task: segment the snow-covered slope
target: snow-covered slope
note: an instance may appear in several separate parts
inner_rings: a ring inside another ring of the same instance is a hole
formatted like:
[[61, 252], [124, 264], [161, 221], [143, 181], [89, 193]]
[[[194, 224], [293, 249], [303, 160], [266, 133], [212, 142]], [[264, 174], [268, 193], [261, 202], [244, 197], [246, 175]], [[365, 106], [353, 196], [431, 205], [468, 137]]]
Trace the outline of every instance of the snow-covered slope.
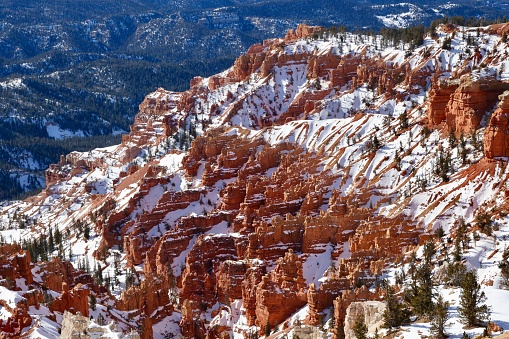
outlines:
[[[69, 155], [47, 172], [48, 188], [41, 194], [1, 208], [1, 235], [4, 242], [25, 244], [32, 239], [53, 236], [56, 229], [63, 235], [62, 246], [45, 252], [50, 256], [63, 256], [81, 270], [90, 271], [97, 281], [85, 284], [98, 301], [90, 315], [116, 321], [120, 332], [136, 328], [144, 335], [159, 338], [178, 333], [188, 337], [218, 336], [225, 331], [238, 338], [280, 324], [281, 337], [300, 323], [326, 324], [315, 330], [333, 336], [333, 301], [365, 283], [372, 298], [381, 297], [374, 281], [385, 277], [394, 284], [404, 258], [415, 252], [422, 257], [422, 245], [440, 228], [444, 229], [446, 246], [436, 239], [435, 276], [454, 241], [460, 218], [470, 225], [468, 232], [479, 236], [463, 254], [468, 269], [476, 269], [493, 311], [491, 320], [508, 330], [507, 290], [501, 289], [498, 264], [507, 245], [509, 228], [506, 181], [509, 176], [505, 158], [486, 158], [481, 147], [490, 118], [509, 79], [508, 46], [496, 29], [442, 26], [433, 38], [429, 34], [417, 48], [379, 36], [363, 36], [347, 33], [327, 34], [325, 38], [275, 39], [253, 47], [229, 69], [211, 78], [193, 78], [191, 90], [180, 94], [159, 90], [146, 97], [129, 135], [117, 146]], [[62, 313], [46, 302], [40, 311], [31, 310], [30, 336], [52, 337]], [[450, 302], [451, 324], [447, 331], [457, 337], [464, 333], [456, 312], [460, 290], [437, 282], [436, 290]], [[445, 99], [449, 116], [435, 124], [441, 83], [452, 78], [455, 86]], [[411, 338], [429, 333], [429, 323], [417, 322], [403, 328], [401, 336]], [[479, 231], [476, 217], [481, 213], [489, 214], [495, 227], [491, 236]], [[39, 264], [32, 269], [35, 283], [22, 289], [42, 288], [46, 281]], [[467, 126], [475, 113], [483, 116], [473, 130], [450, 132], [453, 126]], [[492, 98], [483, 112], [476, 112], [476, 95]], [[438, 168], [444, 156], [449, 159], [447, 169]], [[50, 292], [59, 300], [66, 294], [63, 290]], [[16, 291], [5, 288], [5, 301]], [[285, 302], [286, 310], [277, 309], [277, 302]], [[500, 93], [486, 90], [492, 83]], [[481, 333], [483, 328], [473, 328], [468, 333]], [[471, 107], [474, 113], [461, 115]]]

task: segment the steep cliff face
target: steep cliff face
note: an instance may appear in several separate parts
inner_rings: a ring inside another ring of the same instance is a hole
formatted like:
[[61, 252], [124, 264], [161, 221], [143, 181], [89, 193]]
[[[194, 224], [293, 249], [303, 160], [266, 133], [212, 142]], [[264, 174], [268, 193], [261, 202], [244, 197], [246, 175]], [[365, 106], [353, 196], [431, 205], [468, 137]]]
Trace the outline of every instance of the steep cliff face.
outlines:
[[509, 92], [506, 91], [498, 97], [500, 101], [496, 109], [493, 113], [485, 132], [484, 145], [485, 153], [487, 158], [492, 159], [498, 157], [505, 157], [509, 156], [509, 140], [508, 136], [509, 132]]
[[[323, 28], [300, 26], [283, 39], [273, 39], [254, 46], [229, 69], [210, 78], [193, 78], [189, 92], [174, 93], [159, 89], [145, 98], [129, 134], [123, 137], [121, 145], [85, 153], [72, 153], [48, 170], [49, 188], [38, 195], [2, 208], [3, 233], [18, 227], [21, 241], [37, 236], [38, 244], [58, 233], [62, 244], [47, 253], [65, 255], [72, 263], [54, 258], [33, 268], [24, 252], [2, 256], [4, 275], [27, 280], [27, 289], [44, 284], [55, 297], [46, 315], [51, 319], [71, 308], [85, 315], [115, 321], [123, 332], [135, 328], [144, 339], [178, 333], [190, 338], [262, 335], [270, 331], [306, 331], [303, 323], [338, 334], [343, 326], [351, 328], [352, 317], [361, 313], [370, 318], [369, 309], [349, 307], [353, 302], [380, 300], [382, 296], [376, 287], [380, 279], [428, 241], [439, 226], [454, 239], [459, 217], [471, 223], [506, 197], [506, 166], [498, 158], [507, 156], [508, 107], [504, 52], [507, 47], [500, 37], [479, 32], [481, 49], [467, 57], [469, 46], [456, 36], [451, 50], [442, 50], [442, 40], [452, 36], [453, 26], [440, 29], [438, 41], [426, 36], [425, 44], [412, 51], [383, 46], [382, 38], [341, 33], [322, 36]], [[495, 215], [502, 226], [506, 220], [505, 207]], [[32, 319], [25, 308], [21, 318]], [[466, 34], [476, 34], [475, 29], [465, 28]]]
[[509, 84], [494, 77], [489, 77], [473, 80], [468, 73], [459, 79], [439, 81], [430, 92], [430, 98], [428, 112], [428, 118], [430, 122], [436, 125], [445, 121], [449, 129], [459, 135], [462, 134], [466, 135], [479, 128], [482, 120], [485, 115], [494, 109], [499, 95], [509, 88]]

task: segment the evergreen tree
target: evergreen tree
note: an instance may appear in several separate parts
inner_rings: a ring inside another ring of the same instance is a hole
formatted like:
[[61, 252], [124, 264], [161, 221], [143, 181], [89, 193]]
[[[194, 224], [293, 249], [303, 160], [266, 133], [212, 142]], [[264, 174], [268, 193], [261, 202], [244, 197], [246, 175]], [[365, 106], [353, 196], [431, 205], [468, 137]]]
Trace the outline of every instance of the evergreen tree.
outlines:
[[461, 260], [462, 256], [461, 246], [458, 237], [457, 237], [455, 241], [455, 245], [453, 254], [453, 258], [455, 262], [459, 262]]
[[88, 240], [90, 237], [90, 227], [88, 223], [85, 223], [84, 228], [84, 238]]
[[502, 259], [499, 263], [498, 267], [499, 267], [501, 271], [502, 281], [502, 287], [507, 288], [505, 289], [509, 288], [509, 248], [505, 249], [502, 255]]
[[467, 162], [467, 155], [466, 140], [463, 133], [461, 133], [460, 138], [460, 142], [458, 146], [458, 149], [461, 157], [462, 163], [464, 166]]
[[448, 172], [452, 169], [451, 166], [451, 155], [449, 151], [447, 151], [444, 153], [442, 149], [440, 149], [438, 154], [436, 163], [435, 164], [434, 173], [442, 178], [442, 181], [447, 182], [449, 181]]
[[402, 160], [398, 152], [399, 151], [396, 151], [394, 159], [396, 168], [399, 170], [401, 169], [401, 160]]
[[90, 307], [94, 312], [96, 309], [96, 298], [93, 293], [90, 294], [90, 298], [89, 305], [90, 303]]
[[447, 273], [446, 280], [445, 282], [449, 284], [451, 286], [460, 286], [465, 275], [467, 271], [465, 266], [463, 263], [459, 262], [454, 262], [450, 264], [449, 264], [447, 268]]
[[353, 331], [356, 339], [368, 339], [368, 329], [363, 315], [359, 315], [356, 319], [355, 323], [354, 324]]
[[474, 326], [481, 323], [489, 318], [489, 307], [483, 303], [487, 300], [484, 291], [481, 291], [481, 287], [477, 280], [477, 274], [473, 271], [467, 271], [461, 284], [460, 304], [458, 308], [458, 312], [462, 321], [469, 327]]
[[432, 261], [433, 256], [436, 254], [436, 249], [434, 244], [432, 241], [428, 241], [424, 246], [423, 252], [424, 256], [424, 264], [430, 266]]
[[456, 236], [458, 241], [462, 243], [462, 248], [464, 249], [468, 248], [469, 238], [469, 237], [467, 233], [467, 225], [462, 217], [461, 219], [460, 217]]
[[105, 325], [105, 320], [103, 315], [101, 314], [103, 313], [100, 313], [97, 319], [97, 324], [101, 326]]
[[271, 332], [271, 328], [269, 323], [267, 321], [267, 323], [264, 330], [265, 336], [269, 336]]
[[62, 240], [62, 236], [60, 231], [59, 230], [58, 226], [57, 226], [54, 233], [54, 240], [56, 244], [61, 244]]
[[492, 221], [491, 217], [486, 211], [482, 210], [477, 214], [476, 218], [476, 222], [478, 226], [482, 231], [484, 233], [489, 236], [492, 234]]
[[440, 294], [435, 304], [434, 303], [434, 308], [433, 315], [431, 323], [431, 333], [437, 338], [442, 339], [447, 338], [445, 331], [446, 324], [449, 318], [448, 308], [449, 304], [443, 298]]
[[402, 114], [399, 115], [399, 119], [400, 129], [405, 129], [409, 127], [409, 122], [408, 117], [406, 109]]
[[433, 299], [433, 284], [431, 276], [431, 271], [430, 266], [425, 263], [422, 263], [417, 270], [416, 274], [409, 293], [408, 300], [413, 309], [414, 313], [421, 317], [430, 317], [433, 313], [434, 308]]
[[55, 250], [55, 245], [53, 233], [52, 227], [49, 228], [48, 243], [49, 251], [52, 252]]
[[98, 285], [102, 285], [103, 281], [102, 271], [100, 266], [98, 262], [97, 264], [94, 268], [94, 276], [95, 280]]
[[448, 38], [445, 38], [442, 44], [442, 49], [449, 50], [453, 47], [451, 45], [452, 43], [452, 39], [450, 37], [446, 37]]
[[444, 237], [445, 233], [445, 232], [442, 226], [440, 226], [440, 227], [436, 229], [434, 233], [437, 238], [441, 241], [443, 240], [442, 238]]
[[398, 299], [392, 286], [386, 284], [385, 288], [384, 286], [385, 292], [384, 299], [386, 303], [386, 308], [383, 314], [384, 323], [383, 327], [391, 329], [408, 323], [410, 314], [409, 310], [405, 308], [401, 302]]

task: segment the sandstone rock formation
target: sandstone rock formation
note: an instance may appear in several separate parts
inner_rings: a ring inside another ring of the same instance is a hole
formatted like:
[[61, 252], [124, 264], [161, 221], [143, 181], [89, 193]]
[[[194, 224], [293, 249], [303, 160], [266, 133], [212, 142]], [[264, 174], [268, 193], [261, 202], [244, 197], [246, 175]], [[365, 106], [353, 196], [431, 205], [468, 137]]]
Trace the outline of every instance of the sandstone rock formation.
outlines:
[[498, 97], [500, 101], [497, 108], [491, 117], [490, 121], [486, 129], [484, 139], [484, 147], [486, 156], [489, 160], [498, 157], [505, 157], [509, 156], [509, 91], [506, 91]]
[[313, 34], [321, 31], [324, 30], [324, 27], [318, 26], [309, 26], [305, 24], [299, 24], [295, 30], [291, 29], [288, 31], [286, 35], [284, 40], [289, 42], [292, 41], [312, 36]]
[[436, 83], [430, 92], [430, 99], [428, 109], [428, 118], [431, 124], [437, 125], [445, 121], [450, 130], [458, 134], [462, 134], [466, 135], [478, 128], [484, 115], [495, 107], [499, 95], [509, 88], [509, 84], [492, 78], [485, 78], [474, 80], [467, 74], [456, 80], [443, 80]]
[[89, 306], [89, 290], [87, 287], [80, 284], [76, 285], [73, 289], [69, 289], [66, 283], [63, 283], [63, 291], [61, 296], [55, 298], [51, 304], [49, 308], [53, 311], [57, 311], [62, 313], [67, 310], [72, 313], [76, 314], [78, 312], [84, 316], [88, 318], [90, 313]]
[[[91, 322], [89, 318], [84, 316], [79, 313], [73, 314], [70, 312], [64, 311], [63, 316], [61, 334], [59, 338], [64, 339], [78, 339], [103, 338], [110, 335], [116, 331], [116, 325], [112, 322], [106, 326], [102, 327], [96, 326], [90, 326]], [[141, 339], [140, 335], [134, 331], [132, 331], [124, 337], [126, 338], [133, 339]]]
[[349, 305], [346, 312], [344, 330], [346, 339], [356, 339], [353, 329], [356, 321], [359, 317], [363, 318], [368, 329], [368, 333], [373, 334], [378, 329], [382, 329], [383, 321], [383, 314], [386, 308], [386, 304], [379, 301], [366, 301], [362, 302], [354, 302]]
[[302, 264], [297, 254], [290, 250], [278, 262], [275, 269], [269, 274], [262, 277], [262, 281], [257, 285], [256, 296], [256, 324], [262, 330], [267, 327], [271, 328], [280, 323], [306, 303], [305, 282], [302, 276]]
[[18, 245], [5, 244], [0, 247], [0, 274], [4, 279], [8, 278], [15, 286], [17, 278], [22, 278], [26, 280], [26, 284], [31, 284], [33, 281], [33, 277], [31, 269], [31, 260], [29, 251], [20, 249], [22, 248]]

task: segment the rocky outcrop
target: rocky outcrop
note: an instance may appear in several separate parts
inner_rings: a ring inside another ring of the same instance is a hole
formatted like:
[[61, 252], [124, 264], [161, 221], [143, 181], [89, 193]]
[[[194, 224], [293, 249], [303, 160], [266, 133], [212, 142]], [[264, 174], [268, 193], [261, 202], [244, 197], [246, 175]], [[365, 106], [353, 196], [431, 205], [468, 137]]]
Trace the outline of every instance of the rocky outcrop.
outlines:
[[11, 316], [6, 319], [0, 319], [0, 329], [2, 337], [7, 338], [19, 338], [21, 334], [23, 329], [30, 325], [32, 323], [32, 319], [28, 313], [28, 305], [26, 308], [22, 306], [13, 308], [8, 307], [5, 302], [3, 303], [0, 302], [0, 305], [8, 311], [10, 312]]
[[446, 109], [446, 122], [450, 129], [458, 134], [460, 133], [467, 134], [479, 127], [483, 116], [495, 107], [499, 95], [509, 88], [509, 84], [489, 78], [484, 78], [475, 81], [468, 75], [461, 77], [459, 86], [451, 97]]
[[283, 258], [279, 259], [275, 268], [272, 272], [264, 276], [256, 289], [256, 323], [263, 331], [267, 326], [271, 328], [280, 323], [296, 311], [306, 304], [306, 285], [302, 275], [302, 263], [297, 254], [290, 249]]
[[[75, 314], [65, 311], [63, 315], [62, 325], [60, 339], [88, 339], [109, 336], [116, 332], [116, 324], [113, 322], [105, 326], [96, 326], [98, 325], [91, 326], [91, 322], [89, 318], [82, 315], [79, 312]], [[139, 334], [135, 331], [131, 330], [129, 334], [127, 334], [125, 338], [134, 339], [141, 339]]]
[[484, 149], [486, 158], [491, 159], [498, 157], [509, 157], [509, 91], [507, 91], [498, 97], [500, 101], [497, 108], [493, 114], [487, 127], [484, 134]]
[[451, 80], [441, 79], [433, 83], [432, 87], [429, 93], [429, 100], [428, 105], [427, 116], [429, 123], [433, 126], [437, 126], [446, 120], [446, 109], [449, 103], [451, 96], [459, 86], [459, 80]]
[[[353, 290], [344, 290], [334, 301], [334, 319], [335, 323], [339, 326], [345, 326], [345, 319], [348, 313], [347, 311], [350, 305], [355, 302], [368, 301], [376, 301], [381, 299], [381, 297], [378, 293], [369, 291], [364, 285], [363, 287]], [[363, 307], [356, 307], [355, 310], [359, 313], [366, 308], [371, 309], [368, 305], [367, 307], [361, 306]], [[334, 330], [334, 334], [333, 338], [340, 338], [337, 326]], [[376, 319], [377, 315], [373, 315], [370, 319]], [[349, 326], [351, 329], [351, 323]], [[353, 314], [353, 311], [350, 312]]]
[[284, 39], [284, 41], [288, 42], [297, 40], [303, 38], [309, 37], [316, 33], [322, 32], [325, 28], [326, 27], [318, 26], [309, 26], [305, 24], [299, 24], [295, 30], [291, 29], [288, 31]]
[[445, 121], [449, 129], [457, 134], [462, 134], [467, 135], [478, 128], [484, 115], [495, 107], [499, 95], [509, 88], [509, 84], [492, 78], [473, 79], [467, 74], [456, 80], [441, 80], [435, 83], [430, 93], [430, 97], [427, 114], [429, 122], [435, 126]]
[[237, 299], [242, 299], [242, 286], [248, 266], [245, 261], [239, 261], [227, 260], [220, 264], [216, 280], [216, 292], [218, 301], [224, 304], [228, 304]]
[[80, 312], [84, 317], [89, 317], [89, 290], [86, 286], [79, 284], [74, 287], [75, 288], [70, 289], [66, 283], [63, 283], [63, 290], [62, 294], [54, 299], [49, 306], [50, 310], [53, 312], [58, 312], [62, 313], [66, 310], [74, 314]]
[[[74, 314], [68, 311], [64, 311], [62, 323], [62, 326], [60, 338], [63, 339], [74, 339], [81, 338], [86, 332], [90, 322], [89, 318], [84, 316], [79, 313]], [[90, 338], [89, 334], [87, 337]]]
[[21, 278], [25, 279], [27, 286], [33, 282], [33, 276], [31, 270], [31, 259], [30, 254], [27, 250], [22, 250], [20, 245], [15, 244], [2, 244], [0, 247], [0, 276], [4, 279], [8, 279], [16, 286], [16, 279]]
[[255, 325], [256, 318], [257, 298], [257, 287], [262, 280], [266, 273], [266, 267], [262, 261], [258, 260], [254, 260], [249, 262], [249, 267], [245, 273], [245, 277], [242, 283], [242, 296], [244, 307], [246, 310], [246, 317], [248, 325], [251, 326]]
[[[84, 312], [84, 285], [91, 289], [101, 302], [124, 312], [143, 329], [141, 336], [151, 338], [152, 325], [171, 315], [174, 310], [180, 308], [182, 333], [188, 338], [227, 337], [235, 311], [229, 304], [242, 305], [247, 324], [260, 330], [280, 324], [294, 326], [287, 318], [306, 304], [309, 310], [304, 323], [308, 326], [320, 325], [334, 304], [336, 325], [348, 324], [361, 313], [369, 319], [371, 310], [355, 302], [381, 299], [373, 287], [388, 263], [400, 262], [432, 233], [419, 223], [426, 214], [431, 226], [448, 221], [448, 207], [428, 213], [444, 196], [452, 206], [462, 199], [444, 191], [427, 194], [438, 186], [436, 173], [422, 179], [421, 172], [429, 172], [430, 161], [441, 143], [434, 134], [432, 143], [424, 137], [424, 125], [466, 134], [479, 127], [483, 114], [491, 109], [507, 85], [495, 79], [466, 76], [456, 79], [471, 64], [453, 72], [450, 64], [442, 70], [441, 50], [431, 41], [416, 51], [380, 51], [380, 46], [359, 45], [360, 37], [344, 34], [325, 42], [291, 43], [296, 39], [321, 33], [322, 28], [299, 27], [282, 39], [268, 40], [253, 46], [229, 70], [208, 78], [194, 77], [189, 90], [179, 94], [159, 89], [144, 100], [130, 132], [108, 158], [75, 152], [47, 171], [49, 184], [72, 177], [75, 183], [85, 178], [86, 182], [56, 186], [38, 200], [58, 201], [58, 215], [52, 221], [58, 222], [66, 216], [94, 220], [94, 232], [102, 241], [94, 256], [105, 260], [110, 249], [124, 251], [129, 273], [135, 276], [133, 283], [115, 304], [90, 281], [91, 276], [74, 271], [57, 259], [40, 265], [45, 272], [34, 270], [37, 282], [60, 294], [51, 309], [58, 312], [73, 305]], [[486, 158], [508, 156], [509, 95], [504, 93], [485, 133]], [[6, 265], [16, 266], [23, 277], [31, 272], [22, 256], [6, 258]], [[427, 123], [418, 112], [426, 106], [422, 93], [430, 88]], [[410, 128], [398, 126], [397, 113], [406, 111]], [[185, 155], [191, 122], [198, 131]], [[107, 189], [97, 190], [94, 179], [103, 176]], [[427, 196], [430, 210], [417, 204]], [[481, 59], [486, 51], [477, 51], [471, 58]], [[315, 121], [325, 115], [341, 119]], [[450, 73], [455, 80], [436, 80]], [[100, 271], [112, 261], [101, 260]], [[186, 144], [175, 141], [185, 134]], [[32, 204], [21, 206], [31, 213]], [[402, 164], [396, 166], [395, 151]], [[379, 145], [372, 148], [375, 135]], [[136, 158], [142, 152], [147, 156]]]
[[[173, 311], [173, 307], [170, 302], [168, 291], [170, 288], [170, 283], [168, 275], [158, 275], [153, 273], [145, 274], [145, 278], [139, 285], [135, 285], [122, 292], [121, 298], [117, 304], [118, 309], [125, 311], [136, 311], [151, 315], [154, 321], [157, 322], [166, 316], [171, 315]], [[136, 279], [135, 274], [133, 274], [133, 278]]]
[[182, 275], [182, 288], [180, 292], [180, 299], [193, 301], [193, 305], [199, 305], [201, 309], [210, 307], [215, 303], [216, 299], [215, 294], [217, 290], [216, 283], [216, 278], [219, 274], [222, 260], [237, 260], [235, 246], [235, 238], [225, 235], [200, 235], [195, 244], [187, 256], [186, 261], [186, 267]]
[[377, 329], [380, 330], [383, 324], [383, 314], [386, 308], [386, 304], [384, 302], [376, 301], [366, 301], [362, 302], [352, 302], [348, 307], [346, 311], [344, 330], [345, 335], [345, 339], [355, 339], [356, 337], [353, 330], [356, 321], [359, 317], [363, 319], [368, 329], [368, 334], [373, 334]]

